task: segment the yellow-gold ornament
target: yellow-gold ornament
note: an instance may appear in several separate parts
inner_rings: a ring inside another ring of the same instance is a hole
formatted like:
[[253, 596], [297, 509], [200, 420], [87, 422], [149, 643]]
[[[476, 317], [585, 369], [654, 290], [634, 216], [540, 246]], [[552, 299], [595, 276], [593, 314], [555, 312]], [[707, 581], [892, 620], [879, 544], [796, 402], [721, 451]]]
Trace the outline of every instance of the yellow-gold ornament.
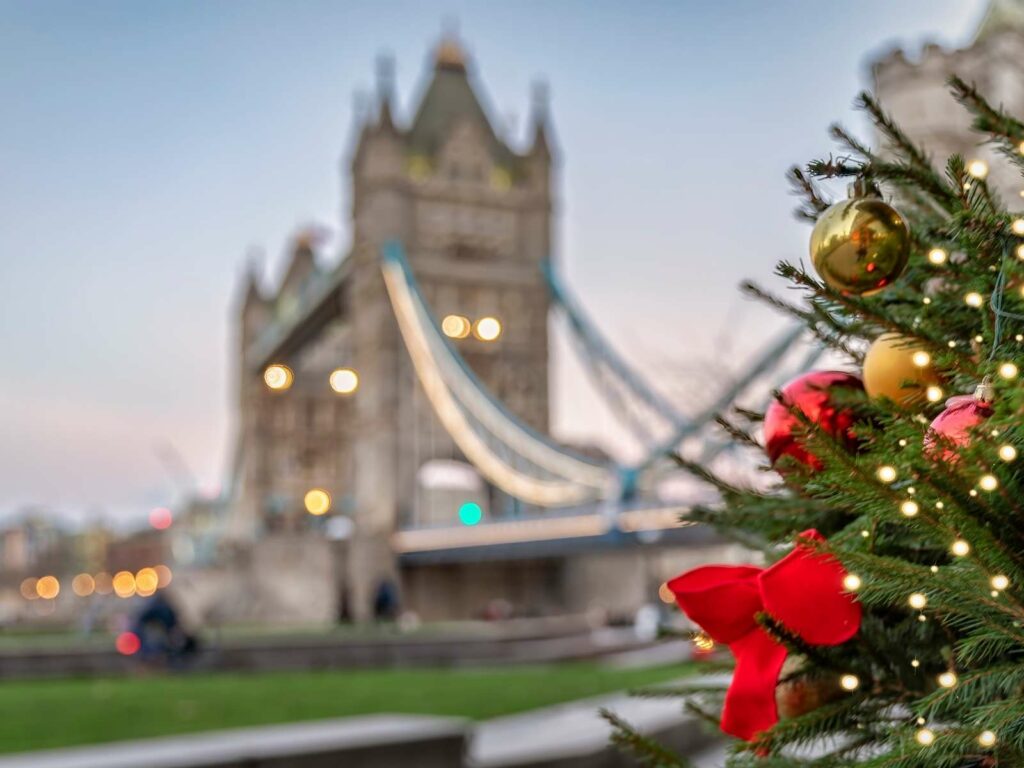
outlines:
[[935, 369], [931, 354], [912, 338], [889, 332], [877, 338], [870, 347], [864, 359], [862, 379], [866, 391], [871, 398], [885, 397], [901, 405], [907, 405], [921, 402], [925, 399], [928, 387], [940, 386], [941, 380]]
[[821, 214], [813, 230], [810, 242], [810, 256], [816, 272], [829, 287], [845, 295], [868, 295], [886, 288], [902, 273], [908, 261], [910, 249], [910, 232], [902, 216], [892, 207], [878, 197], [863, 196], [851, 198], [831, 206]]

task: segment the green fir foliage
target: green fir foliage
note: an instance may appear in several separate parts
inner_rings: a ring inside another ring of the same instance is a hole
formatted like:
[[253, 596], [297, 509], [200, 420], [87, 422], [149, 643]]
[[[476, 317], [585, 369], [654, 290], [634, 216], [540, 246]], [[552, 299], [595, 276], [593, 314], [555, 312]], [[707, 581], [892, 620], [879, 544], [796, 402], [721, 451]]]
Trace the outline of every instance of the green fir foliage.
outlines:
[[[1024, 766], [1024, 432], [1019, 428], [1024, 406], [1020, 375], [1005, 375], [1007, 362], [1024, 372], [1024, 262], [1023, 237], [1013, 232], [1014, 216], [983, 179], [972, 177], [964, 157], [932, 158], [906, 136], [871, 95], [863, 94], [858, 103], [872, 118], [883, 141], [873, 150], [836, 125], [830, 134], [840, 147], [836, 155], [790, 171], [789, 179], [801, 200], [798, 217], [813, 221], [832, 202], [824, 190], [831, 180], [859, 181], [891, 201], [912, 227], [912, 250], [907, 268], [891, 286], [871, 296], [849, 296], [832, 289], [801, 263], [780, 262], [776, 273], [791, 283], [802, 300], [782, 299], [753, 284], [744, 289], [806, 324], [810, 331], [858, 370], [869, 342], [890, 331], [911, 337], [930, 354], [947, 395], [968, 394], [986, 376], [996, 388], [992, 415], [953, 459], [938, 460], [923, 447], [929, 424], [943, 408], [943, 402], [899, 406], [886, 400], [849, 402], [858, 412], [859, 451], [851, 452], [806, 422], [804, 440], [826, 467], [817, 472], [783, 458], [777, 482], [768, 489], [738, 487], [677, 456], [679, 465], [720, 490], [721, 504], [692, 511], [688, 518], [710, 523], [773, 561], [787, 552], [796, 534], [813, 526], [828, 538], [823, 546], [863, 581], [858, 593], [865, 610], [861, 632], [837, 648], [808, 647], [762, 615], [762, 626], [807, 661], [801, 674], [834, 681], [846, 673], [858, 676], [860, 686], [803, 715], [781, 721], [755, 743], [736, 743], [732, 768], [859, 765], [892, 768], [968, 768]], [[980, 142], [995, 144], [1010, 165], [1024, 172], [1024, 124], [988, 103], [974, 87], [954, 77], [950, 84], [954, 98], [972, 114]], [[738, 411], [719, 420], [723, 428], [748, 451], [756, 451], [759, 414]], [[691, 710], [715, 722], [723, 690], [677, 689], [656, 694], [683, 693]], [[931, 248], [944, 248], [950, 258], [938, 265], [927, 258]], [[877, 471], [884, 464], [897, 470], [894, 482], [880, 481]], [[635, 747], [627, 725], [617, 724], [617, 739]], [[968, 554], [954, 555], [950, 546], [960, 538], [971, 546]], [[1013, 445], [1021, 458], [1007, 461], [999, 455], [1001, 447]], [[964, 297], [971, 290], [983, 296], [982, 307], [968, 306]], [[904, 502], [914, 501], [919, 511], [913, 518], [900, 513]], [[920, 611], [907, 602], [917, 592], [928, 602]], [[944, 688], [938, 676], [954, 672], [956, 685]], [[1005, 577], [1008, 587], [994, 590], [992, 577]], [[931, 744], [921, 744], [923, 727], [935, 735]]]

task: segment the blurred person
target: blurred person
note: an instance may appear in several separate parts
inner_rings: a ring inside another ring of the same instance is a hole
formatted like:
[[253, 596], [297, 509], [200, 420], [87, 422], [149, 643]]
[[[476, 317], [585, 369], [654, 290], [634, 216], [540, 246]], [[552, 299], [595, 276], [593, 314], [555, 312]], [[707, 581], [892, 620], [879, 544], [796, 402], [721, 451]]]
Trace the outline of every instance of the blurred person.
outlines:
[[198, 651], [198, 642], [195, 635], [186, 631], [179, 618], [179, 614], [166, 591], [160, 591], [147, 599], [134, 619], [132, 630], [139, 640], [138, 658], [144, 663], [154, 666], [177, 668], [184, 666]]
[[389, 621], [394, 620], [398, 613], [398, 602], [397, 589], [393, 581], [389, 579], [384, 579], [379, 583], [374, 600], [374, 616], [377, 621]]

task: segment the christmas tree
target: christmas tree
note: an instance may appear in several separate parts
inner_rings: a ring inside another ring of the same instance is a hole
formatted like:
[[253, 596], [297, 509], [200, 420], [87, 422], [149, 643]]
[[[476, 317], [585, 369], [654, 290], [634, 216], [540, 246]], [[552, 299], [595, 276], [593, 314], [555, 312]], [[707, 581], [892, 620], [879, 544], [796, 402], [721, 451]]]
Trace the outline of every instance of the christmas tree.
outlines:
[[[872, 149], [838, 125], [830, 131], [843, 153], [790, 172], [802, 201], [799, 216], [814, 222], [810, 265], [781, 262], [776, 271], [802, 294], [802, 302], [782, 298], [751, 284], [745, 289], [798, 319], [841, 358], [840, 370], [809, 372], [783, 387], [764, 414], [736, 410], [720, 419], [721, 426], [751, 451], [763, 451], [775, 480], [768, 489], [736, 487], [708, 469], [676, 458], [684, 468], [717, 487], [723, 502], [688, 515], [764, 553], [765, 566], [707, 566], [668, 582], [681, 608], [715, 642], [729, 646], [736, 663], [730, 682], [721, 686], [694, 686], [656, 693], [685, 696], [686, 706], [737, 738], [729, 766], [885, 766], [889, 768], [1024, 765], [1024, 480], [1019, 472], [1024, 436], [1018, 424], [1024, 404], [1019, 378], [1024, 346], [1024, 217], [1011, 213], [986, 182], [987, 165], [959, 157], [931, 158], [907, 137], [869, 94], [858, 99], [879, 129], [883, 145]], [[971, 113], [979, 139], [999, 147], [1003, 160], [1024, 171], [1024, 123], [990, 104], [974, 87], [954, 77], [950, 86], [957, 101]], [[616, 727], [615, 738], [655, 767], [687, 764], [608, 715]], [[832, 204], [822, 191], [837, 182], [850, 183], [850, 198]]]

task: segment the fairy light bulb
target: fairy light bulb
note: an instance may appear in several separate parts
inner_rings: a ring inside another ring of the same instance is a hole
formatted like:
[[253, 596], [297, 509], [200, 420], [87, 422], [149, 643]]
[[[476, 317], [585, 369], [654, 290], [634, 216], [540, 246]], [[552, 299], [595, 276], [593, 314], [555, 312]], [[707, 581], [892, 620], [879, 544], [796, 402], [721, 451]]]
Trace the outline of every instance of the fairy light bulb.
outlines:
[[927, 606], [927, 597], [922, 593], [913, 593], [908, 597], [908, 602], [911, 607], [917, 610], [921, 610]]
[[1016, 218], [1011, 224], [1011, 229], [1014, 234], [1019, 235], [1024, 235], [1024, 218]]
[[996, 734], [991, 730], [986, 730], [980, 733], [977, 740], [982, 747], [991, 747], [997, 742]]
[[973, 177], [980, 180], [985, 179], [988, 174], [989, 170], [987, 163], [983, 160], [979, 159], [974, 159], [968, 164], [967, 169], [968, 173]]
[[897, 478], [897, 470], [892, 465], [884, 465], [877, 468], [876, 475], [879, 480], [885, 483], [891, 483]]
[[958, 679], [956, 674], [950, 670], [939, 675], [937, 678], [939, 685], [945, 688], [952, 688], [956, 686]]
[[990, 583], [994, 590], [999, 591], [1007, 589], [1010, 583], [1008, 577], [1001, 574], [997, 574], [990, 579]]
[[939, 567], [936, 565], [931, 565], [929, 571], [934, 574], [939, 572]]
[[998, 454], [1000, 459], [1006, 462], [1013, 462], [1017, 457], [1018, 453], [1015, 447], [1009, 444], [1003, 444], [998, 450]]
[[978, 308], [983, 305], [983, 298], [979, 292], [971, 291], [964, 296], [964, 300], [967, 305], [971, 307]]
[[936, 247], [930, 250], [928, 254], [928, 261], [934, 265], [939, 265], [943, 264], [947, 261], [948, 255], [944, 249]]
[[857, 591], [862, 586], [862, 580], [858, 575], [850, 573], [845, 576], [843, 580], [843, 586], [846, 591], [853, 592]]
[[951, 545], [950, 550], [953, 555], [960, 557], [966, 556], [970, 551], [970, 545], [965, 539], [957, 539]]
[[979, 486], [984, 490], [988, 492], [994, 491], [999, 485], [997, 478], [991, 474], [984, 474], [979, 480]]
[[911, 359], [914, 366], [921, 368], [927, 367], [931, 361], [931, 357], [927, 351], [919, 350], [914, 352]]
[[911, 661], [911, 667], [916, 668], [920, 667], [920, 661], [916, 658]]
[[857, 689], [860, 684], [859, 678], [855, 675], [851, 674], [845, 674], [840, 679], [840, 684], [843, 689], [847, 691], [852, 691]]
[[919, 511], [919, 505], [915, 502], [911, 500], [905, 500], [900, 507], [900, 512], [907, 517], [913, 517], [917, 515]]
[[920, 728], [915, 735], [915, 740], [922, 746], [929, 746], [933, 744], [935, 739], [935, 735], [934, 732], [927, 728]]
[[1016, 251], [1016, 255], [1019, 260], [1024, 260], [1024, 244], [1022, 244], [1017, 246]]
[[1000, 365], [998, 370], [1000, 377], [1007, 379], [1014, 379], [1018, 374], [1018, 367], [1013, 363], [1007, 362]]

